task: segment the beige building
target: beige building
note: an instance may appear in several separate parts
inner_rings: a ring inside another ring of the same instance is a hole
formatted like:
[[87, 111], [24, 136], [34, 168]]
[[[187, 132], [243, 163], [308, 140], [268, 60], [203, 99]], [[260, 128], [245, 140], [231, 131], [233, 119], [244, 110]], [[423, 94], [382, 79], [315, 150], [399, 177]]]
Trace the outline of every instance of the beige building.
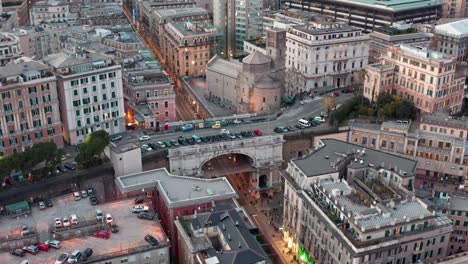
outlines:
[[0, 68], [0, 105], [2, 106], [0, 110], [0, 156], [8, 155], [22, 151], [36, 143], [54, 141], [59, 148], [63, 147], [62, 126], [59, 111], [59, 100], [57, 92], [56, 78], [51, 71], [48, 66], [37, 62], [27, 62], [19, 64], [11, 64]]
[[355, 264], [392, 263], [398, 264], [411, 263], [430, 263], [438, 258], [446, 255], [447, 246], [452, 229], [451, 222], [445, 215], [436, 213], [428, 209], [428, 205], [414, 196], [413, 189], [416, 161], [332, 139], [324, 139], [310, 155], [289, 162], [288, 167], [283, 175], [285, 179], [284, 196], [284, 239], [289, 250], [303, 263], [351, 263]]
[[468, 17], [468, 7], [467, 0], [443, 0], [444, 5], [443, 6], [442, 12], [442, 17], [445, 18], [464, 18]]
[[468, 62], [468, 18], [456, 21], [438, 25], [434, 29], [435, 38], [437, 45], [437, 51], [441, 52], [451, 57], [456, 57], [458, 62]]
[[0, 36], [0, 66], [4, 66], [9, 63], [10, 63], [21, 56], [22, 52], [20, 47], [19, 42], [13, 34], [7, 33], [1, 33]]
[[460, 111], [462, 106], [464, 79], [463, 77], [455, 77], [456, 66], [457, 62], [455, 58], [446, 56], [442, 53], [431, 50], [424, 47], [417, 47], [401, 44], [402, 45], [389, 47], [386, 54], [382, 58], [383, 63], [372, 64], [366, 67], [367, 75], [364, 84], [364, 96], [373, 102], [379, 94], [385, 92], [413, 102], [416, 107], [423, 113], [433, 113], [444, 109], [448, 109], [454, 113]]
[[31, 27], [27, 28], [17, 28], [13, 30], [12, 34], [14, 34], [18, 40], [22, 51], [24, 56], [29, 57], [36, 59], [41, 59], [47, 55], [56, 53], [60, 52], [61, 48], [61, 44], [60, 33], [58, 29], [45, 29], [41, 27]]

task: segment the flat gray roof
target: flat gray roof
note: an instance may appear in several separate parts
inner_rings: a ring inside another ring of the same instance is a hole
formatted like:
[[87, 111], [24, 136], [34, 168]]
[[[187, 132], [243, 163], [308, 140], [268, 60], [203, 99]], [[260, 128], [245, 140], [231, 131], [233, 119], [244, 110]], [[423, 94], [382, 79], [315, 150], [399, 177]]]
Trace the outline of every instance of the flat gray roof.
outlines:
[[347, 165], [348, 167], [359, 168], [369, 167], [371, 165], [377, 167], [383, 164], [385, 168], [391, 165], [397, 165], [399, 169], [406, 172], [406, 176], [414, 176], [417, 162], [413, 160], [388, 153], [341, 141], [334, 139], [322, 139], [323, 146], [306, 157], [291, 161], [300, 168], [305, 175], [309, 177], [338, 172], [337, 170], [331, 166], [331, 162], [333, 162], [339, 158], [343, 159], [345, 154], [346, 156], [353, 155], [359, 150], [365, 150], [365, 155], [359, 158], [363, 160], [363, 163], [353, 161]]
[[225, 177], [213, 179], [202, 179], [193, 177], [173, 175], [164, 168], [153, 170], [122, 176], [116, 178], [116, 184], [121, 192], [141, 191], [143, 189], [157, 188], [166, 202], [169, 208], [175, 208], [219, 200], [238, 198], [237, 194], [229, 182]]
[[450, 210], [464, 211], [468, 211], [468, 197], [450, 197], [449, 202], [449, 206]]

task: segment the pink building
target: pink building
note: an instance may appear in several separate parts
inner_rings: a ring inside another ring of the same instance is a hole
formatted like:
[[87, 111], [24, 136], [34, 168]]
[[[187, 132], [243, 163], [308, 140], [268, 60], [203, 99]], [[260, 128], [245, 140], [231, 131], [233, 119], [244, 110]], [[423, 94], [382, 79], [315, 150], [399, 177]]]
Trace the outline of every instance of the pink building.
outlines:
[[34, 61], [18, 64], [13, 64], [0, 68], [0, 104], [2, 107], [0, 110], [0, 157], [6, 155], [22, 151], [36, 143], [53, 141], [57, 144], [59, 148], [63, 147], [63, 140], [59, 107], [59, 103], [57, 93], [56, 78], [46, 65]]
[[448, 255], [451, 255], [466, 251], [468, 250], [468, 198], [464, 197], [450, 197], [448, 201], [447, 215], [452, 221], [453, 227], [453, 231], [449, 243], [447, 251]]
[[411, 100], [421, 112], [432, 113], [444, 109], [448, 109], [454, 112], [460, 111], [462, 106], [463, 94], [464, 77], [456, 77], [455, 72], [457, 62], [456, 58], [447, 56], [442, 53], [431, 50], [424, 47], [417, 47], [406, 45], [401, 45], [397, 46], [392, 46], [387, 49], [387, 53], [383, 55], [382, 63], [372, 64], [366, 67], [367, 75], [364, 85], [364, 96], [370, 100], [375, 100], [380, 92], [386, 92], [404, 99]]
[[442, 17], [445, 18], [464, 18], [468, 17], [468, 5], [467, 0], [443, 0], [444, 3]]

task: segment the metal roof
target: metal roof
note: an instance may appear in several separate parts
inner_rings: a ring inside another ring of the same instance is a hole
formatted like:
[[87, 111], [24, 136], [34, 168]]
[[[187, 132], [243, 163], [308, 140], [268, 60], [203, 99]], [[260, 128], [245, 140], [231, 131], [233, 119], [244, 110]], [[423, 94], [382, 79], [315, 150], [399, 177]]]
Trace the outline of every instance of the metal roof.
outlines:
[[460, 38], [468, 37], [468, 19], [463, 19], [465, 20], [461, 20], [444, 24], [436, 26], [434, 32], [438, 34]]

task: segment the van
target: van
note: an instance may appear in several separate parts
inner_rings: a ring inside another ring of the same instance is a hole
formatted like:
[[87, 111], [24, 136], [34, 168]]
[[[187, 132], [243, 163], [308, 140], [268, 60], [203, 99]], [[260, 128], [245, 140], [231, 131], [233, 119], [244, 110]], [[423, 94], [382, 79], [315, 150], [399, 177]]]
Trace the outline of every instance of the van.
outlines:
[[196, 135], [192, 135], [192, 139], [196, 142], [194, 143], [201, 143], [201, 138], [200, 137]]
[[77, 215], [76, 214], [72, 214], [70, 217], [70, 221], [72, 225], [73, 224], [77, 225], [78, 223]]
[[312, 125], [309, 123], [310, 122], [304, 119], [299, 119], [298, 122], [299, 125], [305, 128], [309, 127]]
[[74, 263], [78, 262], [81, 258], [82, 254], [81, 251], [77, 250], [74, 250], [76, 251], [72, 251], [74, 252], [69, 256], [68, 263]]
[[61, 247], [61, 242], [57, 240], [48, 240], [44, 242], [46, 243], [45, 244], [49, 245], [51, 247], [58, 249]]
[[97, 211], [96, 209], [96, 217], [97, 221], [102, 222], [103, 220], [103, 216], [102, 211], [98, 209]]
[[81, 200], [81, 196], [79, 192], [74, 192], [73, 194], [75, 202], [76, 201], [77, 201]]

